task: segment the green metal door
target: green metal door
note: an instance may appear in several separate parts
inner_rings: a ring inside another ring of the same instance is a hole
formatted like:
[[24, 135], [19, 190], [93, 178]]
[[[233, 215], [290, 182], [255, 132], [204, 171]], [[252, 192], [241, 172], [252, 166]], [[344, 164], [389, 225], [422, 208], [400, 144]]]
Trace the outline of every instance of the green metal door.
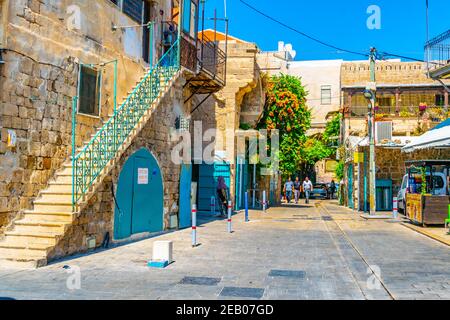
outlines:
[[217, 162], [211, 165], [207, 164], [201, 164], [199, 167], [199, 175], [198, 198], [198, 211], [211, 212], [211, 198], [213, 195], [216, 199], [216, 212], [218, 212], [217, 203], [218, 205], [217, 192], [216, 192], [218, 177], [220, 176], [224, 177], [226, 185], [229, 189], [230, 185], [230, 165], [226, 163], [221, 162]]
[[179, 206], [179, 228], [186, 228], [191, 226], [191, 191], [192, 169], [192, 164], [182, 164], [180, 177]]
[[348, 179], [348, 207], [352, 209], [354, 208], [353, 197], [353, 166], [351, 163], [348, 167], [347, 175]]
[[163, 230], [163, 188], [161, 171], [155, 158], [146, 149], [142, 149], [137, 152], [128, 158], [120, 174], [116, 195], [114, 234], [115, 239], [121, 239], [129, 237], [130, 235], [145, 232], [155, 232]]

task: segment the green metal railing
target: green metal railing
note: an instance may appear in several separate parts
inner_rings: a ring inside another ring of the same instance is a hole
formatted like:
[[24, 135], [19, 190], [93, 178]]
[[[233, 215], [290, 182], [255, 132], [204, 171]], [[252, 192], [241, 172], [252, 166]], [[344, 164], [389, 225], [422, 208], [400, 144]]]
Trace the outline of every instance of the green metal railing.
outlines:
[[94, 136], [91, 140], [79, 153], [75, 155], [75, 148], [76, 108], [78, 97], [74, 97], [74, 104], [73, 108], [74, 112], [72, 123], [72, 162], [73, 170], [72, 193], [72, 202], [74, 210], [78, 202], [86, 193], [103, 169], [116, 154], [131, 132], [136, 126], [141, 118], [157, 98], [164, 87], [173, 77], [180, 68], [179, 41], [178, 39], [162, 57], [155, 66], [154, 65], [120, 107], [115, 110], [113, 115]]

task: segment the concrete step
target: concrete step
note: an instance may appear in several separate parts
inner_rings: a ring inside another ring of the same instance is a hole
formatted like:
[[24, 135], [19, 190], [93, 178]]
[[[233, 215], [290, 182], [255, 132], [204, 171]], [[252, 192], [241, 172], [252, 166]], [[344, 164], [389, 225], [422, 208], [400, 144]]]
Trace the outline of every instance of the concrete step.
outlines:
[[72, 204], [72, 195], [71, 193], [67, 194], [61, 194], [47, 193], [43, 193], [40, 198], [35, 201], [35, 203], [40, 203], [65, 204], [67, 203]]
[[54, 236], [37, 236], [36, 234], [32, 235], [26, 234], [20, 234], [14, 231], [15, 232], [9, 232], [6, 236], [4, 241], [10, 241], [15, 242], [20, 245], [36, 244], [43, 245], [54, 246], [57, 242], [57, 238]]
[[67, 195], [68, 194], [72, 194], [72, 184], [68, 184], [66, 185], [48, 185], [50, 186], [46, 189], [41, 191], [41, 194], [63, 194]]
[[49, 249], [53, 248], [53, 244], [43, 243], [38, 243], [31, 241], [15, 241], [15, 239], [8, 238], [4, 241], [0, 242], [0, 249], [4, 248], [5, 249], [26, 249], [31, 250], [42, 251], [46, 254], [47, 254]]
[[38, 267], [44, 266], [48, 263], [47, 262], [45, 258], [41, 259], [24, 259], [20, 261], [17, 261], [13, 259], [6, 259], [0, 258], [0, 270], [15, 270], [13, 271], [22, 270], [26, 270], [35, 269]]
[[15, 221], [15, 230], [20, 233], [38, 232], [59, 234], [63, 234], [66, 228], [66, 224], [59, 222], [51, 222], [24, 220]]
[[31, 211], [26, 211], [24, 212], [25, 216], [23, 220], [32, 221], [52, 222], [57, 223], [57, 222], [64, 223], [72, 223], [75, 217], [74, 214], [65, 212], [42, 212], [30, 210]]
[[72, 185], [73, 180], [72, 179], [72, 175], [68, 176], [61, 176], [57, 174], [56, 173], [55, 180], [52, 182], [55, 182], [55, 184], [68, 184]]
[[0, 257], [3, 259], [12, 259], [16, 261], [31, 261], [41, 259], [46, 259], [46, 254], [47, 254], [46, 250], [34, 250], [26, 249], [4, 248], [0, 248]]
[[36, 200], [34, 203], [34, 209], [35, 211], [44, 212], [53, 212], [72, 213], [73, 211], [72, 204], [70, 203], [52, 203]]

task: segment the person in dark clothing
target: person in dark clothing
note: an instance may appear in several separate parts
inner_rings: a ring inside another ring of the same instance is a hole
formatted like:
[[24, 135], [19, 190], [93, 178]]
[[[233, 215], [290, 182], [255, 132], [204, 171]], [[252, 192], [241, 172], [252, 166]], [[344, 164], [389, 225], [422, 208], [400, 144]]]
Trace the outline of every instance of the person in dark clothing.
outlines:
[[330, 194], [330, 199], [334, 199], [334, 194], [336, 190], [336, 185], [333, 179], [330, 184], [329, 192]]
[[218, 179], [217, 190], [217, 195], [219, 199], [219, 206], [220, 216], [225, 217], [227, 216], [228, 194], [228, 188], [225, 182], [225, 180], [223, 176], [219, 176]]

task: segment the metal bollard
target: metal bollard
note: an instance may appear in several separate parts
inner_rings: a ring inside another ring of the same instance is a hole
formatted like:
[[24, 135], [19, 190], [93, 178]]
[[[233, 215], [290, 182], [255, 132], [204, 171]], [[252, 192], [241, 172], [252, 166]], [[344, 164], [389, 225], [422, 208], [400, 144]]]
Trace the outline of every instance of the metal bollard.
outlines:
[[266, 192], [264, 189], [263, 194], [263, 212], [266, 212]]
[[211, 200], [210, 205], [211, 214], [214, 215], [215, 213], [215, 197], [213, 196], [211, 196]]
[[398, 217], [398, 199], [399, 198], [395, 197], [393, 199], [393, 216], [396, 220]]
[[228, 233], [232, 233], [232, 203], [230, 200], [228, 203], [228, 219], [227, 221]]
[[197, 220], [196, 222], [197, 214], [197, 209], [195, 204], [193, 205], [192, 206], [192, 247], [196, 247], [197, 245]]
[[245, 192], [244, 202], [245, 208], [245, 222], [249, 222], [248, 209], [248, 192]]

